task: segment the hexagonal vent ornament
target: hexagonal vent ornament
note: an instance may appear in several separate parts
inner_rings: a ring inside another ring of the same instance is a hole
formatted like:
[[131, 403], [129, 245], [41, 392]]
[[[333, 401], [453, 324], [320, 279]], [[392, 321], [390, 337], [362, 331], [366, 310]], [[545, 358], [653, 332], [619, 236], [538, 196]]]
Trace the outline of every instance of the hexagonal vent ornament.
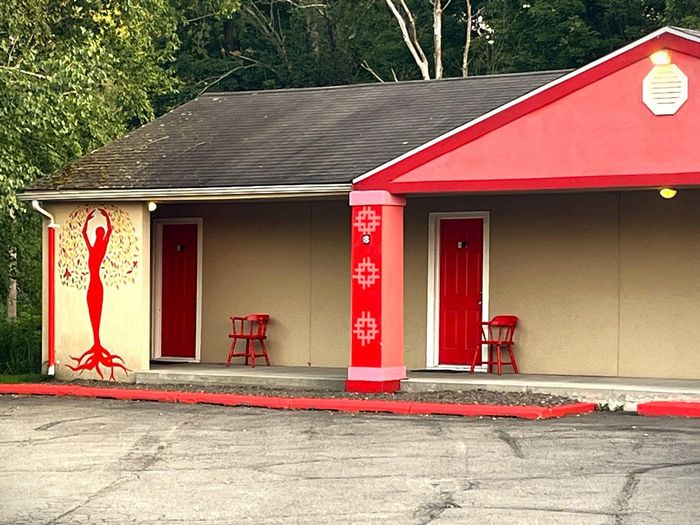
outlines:
[[674, 115], [688, 99], [688, 77], [675, 64], [667, 63], [665, 64], [655, 65], [643, 80], [643, 103], [656, 115]]

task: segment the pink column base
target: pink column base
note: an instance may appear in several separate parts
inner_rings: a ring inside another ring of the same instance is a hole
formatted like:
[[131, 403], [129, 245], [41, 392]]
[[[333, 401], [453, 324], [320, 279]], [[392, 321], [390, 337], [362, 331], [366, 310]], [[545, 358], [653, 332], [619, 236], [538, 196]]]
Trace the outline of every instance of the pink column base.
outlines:
[[350, 366], [348, 369], [348, 380], [359, 381], [381, 381], [406, 379], [406, 366], [378, 367], [356, 367]]

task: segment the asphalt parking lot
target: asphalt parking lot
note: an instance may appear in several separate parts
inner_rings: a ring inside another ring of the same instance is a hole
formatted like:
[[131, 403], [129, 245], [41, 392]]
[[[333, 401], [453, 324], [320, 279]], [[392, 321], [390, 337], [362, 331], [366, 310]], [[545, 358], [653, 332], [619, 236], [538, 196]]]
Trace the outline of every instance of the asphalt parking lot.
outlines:
[[419, 524], [496, 523], [597, 524], [700, 524], [700, 420], [648, 418], [606, 413], [547, 421], [341, 414], [81, 399], [0, 396], [0, 524], [179, 524], [376, 523]]

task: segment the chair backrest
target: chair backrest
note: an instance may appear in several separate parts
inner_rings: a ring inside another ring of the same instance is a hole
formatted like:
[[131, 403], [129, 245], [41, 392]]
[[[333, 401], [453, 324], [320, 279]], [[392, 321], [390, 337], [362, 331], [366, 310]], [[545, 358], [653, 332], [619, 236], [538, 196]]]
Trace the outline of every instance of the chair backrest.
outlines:
[[259, 337], [266, 337], [267, 328], [270, 317], [270, 315], [265, 313], [260, 313], [256, 314], [250, 314], [245, 316], [245, 320], [249, 322], [249, 330], [251, 335], [256, 335]]
[[488, 324], [488, 339], [498, 341], [505, 343], [513, 343], [514, 332], [518, 322], [518, 317], [511, 315], [496, 315]]

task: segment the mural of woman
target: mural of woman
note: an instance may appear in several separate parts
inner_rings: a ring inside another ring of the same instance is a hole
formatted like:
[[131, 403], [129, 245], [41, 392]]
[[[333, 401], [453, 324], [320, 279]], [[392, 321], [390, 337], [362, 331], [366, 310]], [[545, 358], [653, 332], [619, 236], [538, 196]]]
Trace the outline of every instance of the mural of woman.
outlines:
[[[70, 357], [76, 362], [75, 366], [67, 365], [73, 371], [95, 370], [98, 375], [103, 378], [100, 366], [104, 366], [110, 369], [110, 380], [114, 380], [115, 369], [120, 369], [128, 373], [122, 357], [112, 354], [103, 347], [100, 338], [100, 329], [104, 298], [104, 288], [100, 273], [113, 230], [112, 224], [109, 213], [103, 208], [99, 208], [99, 210], [92, 210], [87, 215], [81, 233], [88, 251], [87, 263], [89, 275], [89, 280], [87, 290], [87, 304], [93, 336], [93, 346], [79, 357]], [[97, 211], [102, 215], [106, 222], [106, 228], [102, 226], [95, 227], [94, 240], [91, 244], [88, 230], [90, 222], [95, 216]]]

